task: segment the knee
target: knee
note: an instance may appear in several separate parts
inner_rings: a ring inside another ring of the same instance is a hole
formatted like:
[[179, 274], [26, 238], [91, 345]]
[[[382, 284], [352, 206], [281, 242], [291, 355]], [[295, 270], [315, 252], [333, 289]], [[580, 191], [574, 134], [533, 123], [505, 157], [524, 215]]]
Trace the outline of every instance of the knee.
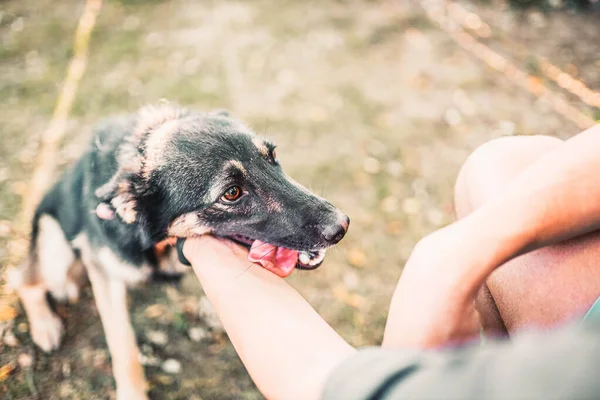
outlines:
[[560, 139], [547, 136], [516, 136], [512, 137], [504, 137], [492, 140], [475, 149], [473, 153], [467, 158], [460, 171], [454, 189], [456, 214], [458, 218], [463, 217], [499, 193], [523, 170], [542, 156], [554, 150], [563, 143]]

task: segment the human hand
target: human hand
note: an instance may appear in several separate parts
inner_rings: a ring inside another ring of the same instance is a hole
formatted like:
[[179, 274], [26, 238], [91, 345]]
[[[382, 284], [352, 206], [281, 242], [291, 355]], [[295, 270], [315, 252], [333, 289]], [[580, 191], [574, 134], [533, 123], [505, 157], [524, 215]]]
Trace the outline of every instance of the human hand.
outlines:
[[[229, 240], [208, 235], [203, 235], [202, 238], [212, 238], [208, 240], [197, 240], [196, 247], [202, 247], [202, 250], [195, 248], [194, 253], [203, 255], [199, 261], [205, 264], [208, 261], [217, 265], [222, 265], [226, 263], [243, 264], [244, 268], [248, 268], [255, 264], [259, 264], [265, 269], [280, 277], [286, 277], [290, 275], [295, 268], [299, 252], [275, 246], [256, 240], [249, 250]], [[231, 259], [231, 251], [235, 257]], [[207, 259], [206, 255], [210, 255]]]
[[468, 341], [478, 337], [480, 330], [480, 321], [473, 302], [484, 279], [484, 258], [479, 258], [478, 243], [468, 242], [466, 238], [474, 238], [461, 223], [455, 223], [424, 238], [415, 247], [405, 267], [393, 296], [382, 346], [403, 346], [425, 348], [431, 348]]
[[229, 240], [208, 235], [200, 236], [186, 239], [183, 248], [183, 254], [191, 263], [195, 267], [205, 267], [209, 269], [216, 268], [222, 268], [224, 265], [237, 270], [249, 268], [252, 264], [248, 259], [248, 250], [242, 246]]

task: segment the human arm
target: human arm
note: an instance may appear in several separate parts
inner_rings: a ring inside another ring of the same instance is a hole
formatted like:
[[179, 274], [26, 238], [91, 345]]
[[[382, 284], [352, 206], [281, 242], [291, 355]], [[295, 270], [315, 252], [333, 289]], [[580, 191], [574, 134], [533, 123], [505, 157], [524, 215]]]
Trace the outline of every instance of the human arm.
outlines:
[[535, 162], [522, 172], [507, 190], [496, 194], [494, 200], [485, 204], [465, 218], [428, 236], [418, 243], [406, 266], [393, 299], [384, 342], [386, 346], [410, 345], [432, 347], [478, 335], [477, 316], [472, 306], [472, 301], [480, 286], [495, 268], [517, 255], [598, 229], [600, 217], [600, 180], [600, 128], [595, 127], [572, 138]]
[[256, 385], [268, 399], [295, 399], [304, 400], [319, 399], [326, 381], [333, 369], [354, 351], [314, 310], [295, 290], [279, 277], [259, 266], [248, 261], [247, 251], [231, 242], [206, 236], [186, 240], [183, 251], [186, 257], [192, 264], [207, 296], [215, 308], [236, 350]]

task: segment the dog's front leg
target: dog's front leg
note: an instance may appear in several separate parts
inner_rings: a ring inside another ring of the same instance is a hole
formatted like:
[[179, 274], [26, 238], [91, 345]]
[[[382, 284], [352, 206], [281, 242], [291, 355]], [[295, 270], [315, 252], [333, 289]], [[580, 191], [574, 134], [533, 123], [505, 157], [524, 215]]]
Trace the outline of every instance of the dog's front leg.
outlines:
[[96, 303], [100, 314], [112, 360], [113, 371], [117, 388], [117, 400], [136, 400], [147, 399], [147, 386], [143, 369], [139, 360], [139, 350], [137, 346], [133, 329], [129, 317], [126, 286], [124, 282], [107, 278], [104, 274], [95, 267], [88, 268], [90, 281], [92, 285]]

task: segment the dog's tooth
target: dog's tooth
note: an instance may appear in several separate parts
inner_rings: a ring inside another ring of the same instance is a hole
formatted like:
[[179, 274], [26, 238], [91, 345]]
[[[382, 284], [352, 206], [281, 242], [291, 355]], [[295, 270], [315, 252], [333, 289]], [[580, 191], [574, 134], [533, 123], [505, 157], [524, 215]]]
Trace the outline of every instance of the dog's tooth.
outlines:
[[325, 256], [326, 251], [324, 250], [319, 250], [317, 256], [315, 257], [315, 261], [318, 263], [322, 262]]
[[305, 264], [305, 265], [310, 263], [310, 257], [308, 253], [304, 251], [303, 251], [299, 253], [298, 261], [299, 259], [300, 263]]
[[312, 252], [311, 254], [312, 256], [308, 264], [310, 266], [315, 266], [321, 263], [324, 257], [325, 253], [325, 251], [323, 250], [319, 250], [315, 252]]

